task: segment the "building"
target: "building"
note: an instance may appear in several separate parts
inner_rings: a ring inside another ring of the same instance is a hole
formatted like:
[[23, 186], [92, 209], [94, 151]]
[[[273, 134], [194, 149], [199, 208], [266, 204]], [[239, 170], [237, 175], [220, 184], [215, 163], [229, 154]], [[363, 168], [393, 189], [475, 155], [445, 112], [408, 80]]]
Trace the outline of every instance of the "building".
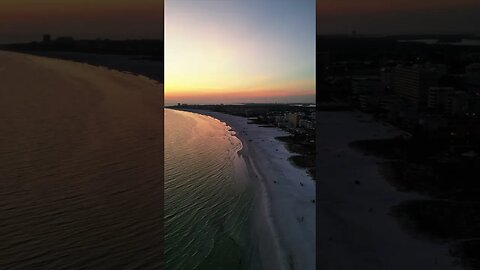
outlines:
[[466, 76], [465, 76], [467, 87], [468, 88], [470, 92], [479, 93], [480, 93], [480, 63], [473, 63], [475, 64], [471, 64], [466, 67]]
[[379, 77], [377, 76], [354, 76], [352, 79], [352, 93], [355, 94], [377, 93], [381, 92], [382, 89], [382, 85]]
[[380, 78], [377, 76], [354, 76], [351, 83], [352, 87], [352, 93], [356, 98], [357, 106], [363, 110], [374, 109], [378, 108], [383, 90], [382, 84]]
[[441, 112], [445, 112], [447, 108], [447, 103], [449, 95], [450, 95], [456, 90], [452, 87], [442, 87], [434, 86], [428, 88], [427, 107], [430, 110]]
[[288, 113], [286, 116], [287, 121], [288, 123], [288, 127], [292, 129], [299, 127], [299, 122], [301, 118], [302, 115], [303, 114], [295, 112], [297, 113]]
[[310, 129], [311, 130], [315, 129], [315, 127], [314, 122], [304, 119], [301, 119], [299, 122], [299, 127], [306, 129]]
[[428, 91], [429, 87], [438, 86], [439, 79], [446, 74], [446, 69], [445, 65], [416, 65], [408, 66], [400, 65], [394, 68], [394, 93], [406, 102], [410, 103], [415, 110], [422, 110], [427, 107]]
[[380, 71], [380, 79], [382, 87], [386, 92], [390, 92], [391, 89], [393, 89], [394, 79], [394, 73], [393, 71], [394, 69], [390, 67], [382, 67]]
[[466, 92], [462, 91], [455, 91], [451, 93], [450, 93], [447, 98], [447, 112], [452, 116], [464, 116], [468, 109], [468, 96]]
[[284, 122], [285, 122], [285, 115], [275, 115], [274, 118], [275, 123]]

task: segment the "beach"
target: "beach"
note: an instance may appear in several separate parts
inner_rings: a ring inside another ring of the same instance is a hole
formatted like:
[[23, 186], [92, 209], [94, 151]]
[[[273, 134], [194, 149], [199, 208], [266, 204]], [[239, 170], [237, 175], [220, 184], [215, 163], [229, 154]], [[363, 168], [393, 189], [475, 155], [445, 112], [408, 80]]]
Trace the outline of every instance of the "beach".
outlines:
[[1, 122], [0, 143], [0, 241], [3, 247], [0, 251], [0, 269], [30, 269], [34, 268], [77, 269], [82, 267], [100, 269], [124, 268], [135, 269], [157, 269], [161, 266], [162, 256], [163, 152], [163, 86], [148, 78], [80, 63], [16, 53], [0, 51], [0, 118]]
[[261, 127], [256, 124], [250, 124], [247, 118], [209, 111], [197, 110], [191, 111], [210, 116], [224, 122], [231, 127], [243, 144], [243, 148], [240, 153], [246, 161], [248, 170], [256, 195], [254, 199], [253, 220], [253, 237], [257, 246], [260, 258], [254, 260], [259, 261], [262, 265], [254, 265], [254, 269], [315, 269], [315, 183], [305, 170], [294, 166], [288, 159], [293, 154], [288, 151], [283, 143], [274, 138], [288, 135], [288, 133], [276, 128]]
[[393, 126], [375, 121], [369, 114], [351, 111], [337, 111], [333, 112], [316, 112], [319, 130], [317, 137], [317, 162], [319, 177], [317, 188], [317, 242], [317, 263], [324, 269], [460, 269], [459, 265], [454, 265], [454, 260], [449, 254], [448, 245], [411, 235], [402, 228], [398, 219], [391, 215], [391, 207], [408, 200], [426, 199], [419, 194], [399, 192], [385, 180], [379, 169], [379, 162], [385, 161], [380, 158], [366, 154], [352, 148], [349, 143], [360, 140], [391, 138], [406, 134]]

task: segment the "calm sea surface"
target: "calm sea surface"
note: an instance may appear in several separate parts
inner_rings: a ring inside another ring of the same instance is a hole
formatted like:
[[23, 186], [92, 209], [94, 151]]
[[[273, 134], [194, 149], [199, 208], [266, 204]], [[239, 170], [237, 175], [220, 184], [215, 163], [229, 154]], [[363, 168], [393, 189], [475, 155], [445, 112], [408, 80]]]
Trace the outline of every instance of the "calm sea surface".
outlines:
[[241, 143], [232, 133], [229, 127], [215, 119], [205, 116], [188, 112], [165, 110], [165, 269], [169, 270], [184, 269], [247, 269], [249, 264], [250, 250], [249, 225], [252, 195], [247, 187], [248, 183], [246, 173], [245, 162], [237, 153], [242, 147]]
[[[18, 270], [125, 269], [151, 270], [160, 269], [162, 263], [163, 219], [163, 191], [162, 184], [163, 168], [160, 111], [156, 114], [139, 113], [130, 119], [131, 111], [126, 110], [124, 114], [117, 114], [97, 113], [97, 107], [88, 107], [83, 100], [76, 103], [71, 101], [55, 106], [42, 106], [46, 103], [35, 96], [31, 100], [39, 100], [37, 107], [35, 102], [24, 104], [6, 94], [15, 101], [7, 103], [0, 99], [0, 119], [2, 123], [0, 130], [0, 270]], [[93, 116], [88, 119], [82, 109], [90, 110]], [[28, 99], [28, 94], [20, 93], [20, 98]], [[20, 109], [9, 108], [7, 104], [12, 104]], [[146, 124], [141, 119], [149, 119]]]

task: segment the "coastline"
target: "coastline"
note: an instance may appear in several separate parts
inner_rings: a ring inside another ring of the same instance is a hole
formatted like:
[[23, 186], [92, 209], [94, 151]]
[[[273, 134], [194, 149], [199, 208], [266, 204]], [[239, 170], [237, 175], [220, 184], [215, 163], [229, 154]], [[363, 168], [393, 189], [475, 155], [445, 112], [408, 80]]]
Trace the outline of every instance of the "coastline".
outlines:
[[318, 224], [318, 242], [317, 259], [325, 269], [461, 269], [450, 255], [447, 245], [433, 242], [413, 236], [403, 228], [398, 219], [392, 215], [392, 208], [402, 202], [425, 198], [420, 194], [401, 192], [387, 182], [380, 170], [380, 164], [384, 159], [354, 149], [350, 143], [361, 140], [384, 139], [404, 134], [404, 132], [392, 126], [375, 121], [369, 114], [353, 111], [330, 112], [322, 111], [317, 113], [317, 118], [322, 129], [317, 140], [317, 165], [320, 171], [328, 172], [319, 177], [317, 198], [318, 204], [318, 220], [323, 221]]
[[255, 193], [253, 216], [253, 232], [252, 239], [256, 240], [257, 244], [256, 248], [261, 258], [253, 259], [257, 264], [253, 264], [253, 269], [315, 269], [315, 204], [311, 201], [315, 199], [315, 184], [312, 178], [307, 174], [306, 170], [295, 167], [288, 159], [292, 154], [286, 148], [284, 143], [274, 139], [287, 133], [278, 129], [261, 127], [255, 124], [249, 124], [247, 118], [210, 111], [196, 110], [185, 110], [187, 111], [212, 117], [230, 126], [242, 143], [243, 147], [239, 152], [245, 160]]
[[1, 50], [0, 48], [0, 52], [19, 55], [23, 55], [31, 57], [49, 59], [53, 61], [67, 62], [90, 66], [91, 67], [116, 72], [149, 80], [157, 84], [163, 85], [163, 73], [159, 75], [157, 71], [160, 67], [157, 61], [147, 60], [140, 60], [130, 55], [113, 55], [67, 52], [44, 52], [44, 53], [32, 51], [17, 51]]
[[98, 67], [103, 67], [122, 72], [139, 76], [143, 76], [159, 82], [163, 82], [163, 61], [148, 60], [139, 55], [106, 54], [100, 54], [80, 52], [36, 52], [22, 52], [25, 53], [30, 53], [33, 55], [50, 58], [83, 63]]

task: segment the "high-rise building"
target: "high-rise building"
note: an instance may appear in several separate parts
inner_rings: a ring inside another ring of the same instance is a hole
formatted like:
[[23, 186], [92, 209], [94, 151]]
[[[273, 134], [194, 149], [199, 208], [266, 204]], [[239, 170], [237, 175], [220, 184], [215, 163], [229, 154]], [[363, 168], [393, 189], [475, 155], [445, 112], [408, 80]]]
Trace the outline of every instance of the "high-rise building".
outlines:
[[447, 111], [450, 115], [455, 116], [463, 116], [466, 112], [468, 109], [468, 94], [463, 91], [454, 91], [448, 95], [447, 104]]
[[446, 69], [444, 65], [414, 65], [410, 66], [398, 65], [394, 71], [394, 93], [403, 100], [409, 103], [417, 110], [421, 110], [427, 108], [428, 94], [428, 88], [434, 86], [438, 86], [439, 78], [446, 74]]
[[471, 64], [466, 67], [466, 81], [468, 89], [472, 92], [479, 93], [480, 93], [480, 63], [473, 63], [475, 64]]
[[427, 105], [428, 109], [438, 111], [445, 111], [447, 108], [447, 104], [449, 96], [456, 90], [452, 87], [446, 87], [432, 86], [434, 87], [429, 87], [428, 90]]
[[287, 115], [287, 119], [289, 127], [293, 129], [293, 128], [297, 128], [299, 126], [299, 122], [301, 118], [302, 114], [300, 113], [288, 113]]

